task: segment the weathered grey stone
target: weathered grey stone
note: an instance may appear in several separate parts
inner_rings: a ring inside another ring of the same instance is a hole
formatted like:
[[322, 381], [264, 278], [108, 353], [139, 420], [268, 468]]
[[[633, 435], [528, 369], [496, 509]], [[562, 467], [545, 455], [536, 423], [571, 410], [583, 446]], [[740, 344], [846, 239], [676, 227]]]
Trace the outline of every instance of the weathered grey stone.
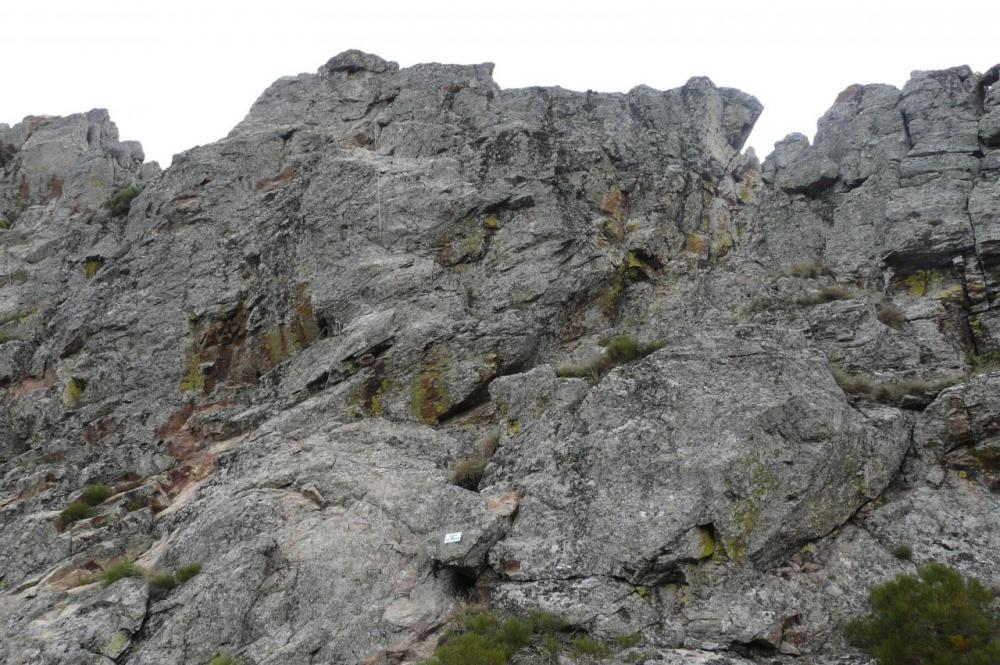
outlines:
[[[1000, 347], [996, 201], [995, 71], [917, 72], [902, 91], [881, 84], [848, 87], [820, 120], [815, 142], [792, 134], [761, 164], [741, 148], [762, 106], [750, 96], [697, 77], [669, 92], [639, 86], [624, 94], [580, 93], [554, 88], [500, 89], [492, 64], [403, 67], [370, 54], [348, 50], [312, 73], [275, 81], [226, 139], [181, 153], [162, 174], [135, 142], [121, 142], [105, 111], [0, 125], [0, 386], [0, 547], [0, 661], [18, 663], [204, 663], [223, 650], [252, 663], [412, 663], [432, 654], [459, 602], [485, 598], [503, 612], [543, 609], [604, 640], [639, 633], [640, 645], [607, 658], [610, 663], [870, 663], [844, 643], [842, 625], [864, 610], [866, 589], [915, 565], [892, 556], [895, 544], [912, 544], [915, 563], [938, 559], [997, 584], [996, 374], [975, 375]], [[150, 592], [141, 580], [73, 586], [121, 557], [157, 572], [200, 561], [203, 572], [169, 592]], [[610, 369], [556, 371], [562, 362], [590, 363], [621, 333], [663, 347]], [[63, 525], [59, 514], [87, 484], [112, 484], [114, 494], [85, 519]], [[121, 218], [103, 206], [114, 192], [133, 183], [144, 188]], [[831, 365], [869, 381], [871, 389], [845, 395]], [[914, 381], [896, 397], [877, 385]]]

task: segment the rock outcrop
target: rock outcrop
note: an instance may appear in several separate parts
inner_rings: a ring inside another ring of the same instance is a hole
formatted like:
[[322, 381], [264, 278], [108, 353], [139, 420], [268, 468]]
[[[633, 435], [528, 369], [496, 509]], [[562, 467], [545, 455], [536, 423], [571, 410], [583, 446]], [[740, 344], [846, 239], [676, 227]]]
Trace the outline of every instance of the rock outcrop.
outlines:
[[[476, 598], [515, 613], [540, 608], [601, 639], [638, 634], [640, 645], [607, 662], [684, 663], [867, 663], [844, 643], [840, 627], [863, 608], [869, 586], [933, 558], [997, 584], [1000, 565], [1000, 372], [1000, 319], [993, 305], [1000, 275], [1000, 70], [916, 72], [902, 91], [883, 85], [850, 86], [820, 120], [815, 142], [792, 134], [762, 163], [741, 150], [762, 106], [751, 96], [698, 78], [665, 93], [641, 86], [621, 95], [550, 88], [500, 90], [489, 65], [398, 65], [349, 50], [311, 74], [277, 80], [225, 140], [184, 152], [162, 173], [134, 142], [121, 142], [105, 111], [0, 126], [0, 660], [11, 664], [200, 664], [225, 651], [255, 664], [415, 662], [431, 654], [459, 602]], [[91, 578], [119, 559], [164, 572], [198, 561], [202, 573], [166, 591], [129, 576], [105, 587]], [[111, 486], [112, 496], [72, 520], [61, 511], [97, 482]], [[607, 340], [625, 334], [642, 350], [616, 357]], [[912, 547], [912, 561], [892, 554], [903, 543]]]

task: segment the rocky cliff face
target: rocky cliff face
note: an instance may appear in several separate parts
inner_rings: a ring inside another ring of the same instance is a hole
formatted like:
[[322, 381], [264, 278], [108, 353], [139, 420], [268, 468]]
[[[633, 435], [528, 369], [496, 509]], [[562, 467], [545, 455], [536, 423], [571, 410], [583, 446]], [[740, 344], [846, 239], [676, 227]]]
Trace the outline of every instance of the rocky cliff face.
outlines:
[[[762, 107], [752, 96], [696, 78], [677, 90], [603, 94], [548, 88], [501, 90], [491, 79], [492, 65], [406, 67], [350, 50], [311, 74], [276, 81], [226, 139], [182, 153], [163, 173], [118, 134], [104, 111], [0, 126], [0, 658], [5, 663], [202, 664], [224, 650], [254, 664], [398, 663], [427, 657], [460, 599], [479, 598], [511, 612], [541, 608], [602, 639], [639, 632], [641, 645], [608, 660], [656, 663], [864, 663], [842, 641], [840, 626], [863, 608], [868, 586], [933, 558], [997, 584], [1000, 561], [1000, 372], [1000, 317], [993, 305], [1000, 277], [1000, 90], [997, 70], [917, 72], [903, 90], [880, 85], [848, 87], [821, 120], [815, 143], [792, 134], [761, 164], [740, 150]], [[131, 577], [104, 587], [88, 578], [121, 558], [155, 571], [200, 561], [202, 573], [168, 592]], [[59, 514], [87, 485], [110, 484], [115, 494], [73, 522]], [[124, 215], [103, 204], [130, 184], [143, 187]], [[640, 340], [643, 353], [617, 353], [606, 341], [621, 334]], [[904, 544], [912, 547], [912, 561], [892, 556]]]

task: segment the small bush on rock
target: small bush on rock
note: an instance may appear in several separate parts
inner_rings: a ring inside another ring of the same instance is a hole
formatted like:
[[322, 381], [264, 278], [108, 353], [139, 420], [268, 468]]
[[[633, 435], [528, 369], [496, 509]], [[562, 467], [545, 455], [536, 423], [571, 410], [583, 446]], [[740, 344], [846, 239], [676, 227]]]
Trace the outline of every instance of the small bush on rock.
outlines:
[[844, 630], [848, 640], [874, 657], [880, 665], [994, 665], [1000, 662], [1000, 611], [992, 606], [993, 596], [977, 579], [963, 577], [958, 571], [937, 562], [920, 568], [917, 575], [903, 575], [871, 589], [869, 599], [872, 611], [869, 615], [851, 621]]
[[[570, 636], [565, 622], [557, 616], [538, 610], [532, 611], [525, 618], [517, 617], [502, 618], [493, 612], [479, 607], [470, 607], [458, 612], [453, 619], [455, 627], [439, 646], [431, 660], [424, 661], [424, 665], [506, 665], [518, 651], [530, 647], [536, 653], [541, 652], [551, 659], [555, 659]], [[606, 643], [582, 634], [572, 642], [574, 651], [579, 655], [609, 655], [612, 651]]]
[[113, 495], [113, 489], [109, 486], [105, 484], [88, 485], [83, 491], [79, 500], [90, 506], [96, 506], [102, 503]]
[[242, 665], [241, 661], [238, 660], [226, 652], [222, 652], [213, 658], [209, 663], [209, 665]]
[[114, 194], [110, 198], [105, 205], [110, 211], [112, 216], [117, 217], [124, 216], [129, 212], [132, 201], [140, 194], [141, 188], [136, 185], [131, 185], [119, 190]]
[[60, 515], [63, 525], [67, 525], [71, 523], [92, 517], [94, 514], [93, 508], [88, 504], [81, 501], [74, 501], [64, 508]]
[[903, 560], [912, 560], [913, 553], [910, 545], [905, 543], [896, 545], [892, 549], [892, 553], [894, 557]]
[[611, 651], [605, 643], [592, 637], [586, 635], [575, 638], [572, 643], [572, 649], [578, 655], [595, 657], [596, 658], [604, 658], [610, 655]]

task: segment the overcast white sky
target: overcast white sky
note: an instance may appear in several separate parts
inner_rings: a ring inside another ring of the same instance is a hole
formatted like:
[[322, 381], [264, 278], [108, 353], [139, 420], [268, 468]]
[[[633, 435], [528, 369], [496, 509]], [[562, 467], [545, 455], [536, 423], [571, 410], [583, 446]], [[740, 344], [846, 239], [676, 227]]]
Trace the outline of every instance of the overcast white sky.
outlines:
[[166, 166], [174, 153], [224, 137], [268, 84], [278, 77], [316, 69], [337, 52], [356, 47], [406, 65], [421, 62], [496, 63], [495, 78], [501, 86], [557, 85], [575, 90], [624, 91], [642, 83], [661, 89], [676, 87], [693, 75], [707, 75], [718, 85], [737, 87], [757, 96], [766, 108], [749, 141], [762, 159], [787, 132], [799, 131], [813, 137], [816, 121], [843, 88], [852, 83], [882, 82], [902, 86], [911, 71], [967, 64], [981, 72], [1000, 61], [1000, 49], [991, 35], [1000, 15], [999, 0], [847, 0], [812, 2], [807, 0], [646, 2], [618, 0], [556, 2], [508, 0], [446, 2], [437, 0], [356, 0], [349, 2], [294, 0], [163, 0], [155, 3], [139, 0], [0, 0], [0, 54], [4, 63], [0, 86], [0, 122], [15, 123], [27, 114], [66, 114], [96, 107], [108, 108], [124, 139], [141, 140], [148, 156]]

